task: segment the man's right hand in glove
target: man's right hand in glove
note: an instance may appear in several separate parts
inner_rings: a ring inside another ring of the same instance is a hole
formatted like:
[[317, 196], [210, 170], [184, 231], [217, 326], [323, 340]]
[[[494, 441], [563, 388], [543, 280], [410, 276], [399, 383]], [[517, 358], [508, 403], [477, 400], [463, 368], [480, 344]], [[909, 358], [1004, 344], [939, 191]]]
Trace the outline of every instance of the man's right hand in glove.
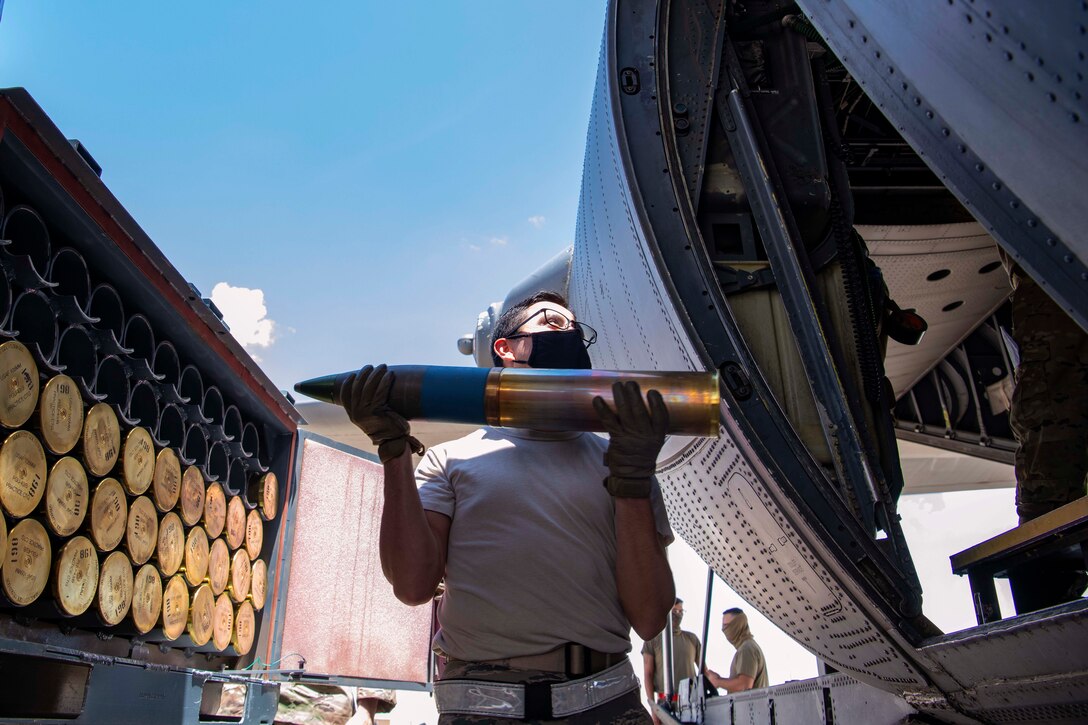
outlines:
[[418, 439], [410, 435], [410, 426], [408, 421], [389, 406], [389, 395], [395, 378], [394, 373], [383, 364], [376, 367], [368, 365], [348, 376], [343, 385], [341, 397], [345, 409], [351, 422], [367, 434], [378, 450], [379, 457], [383, 464], [394, 460], [402, 455], [406, 447], [420, 455], [424, 448]]

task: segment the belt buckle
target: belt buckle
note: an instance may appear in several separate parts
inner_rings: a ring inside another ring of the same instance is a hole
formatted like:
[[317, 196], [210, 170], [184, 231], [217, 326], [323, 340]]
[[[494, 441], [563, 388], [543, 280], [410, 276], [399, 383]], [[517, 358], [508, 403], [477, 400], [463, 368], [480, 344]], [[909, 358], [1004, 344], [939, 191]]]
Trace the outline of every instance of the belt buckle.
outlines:
[[590, 675], [590, 650], [583, 645], [576, 643], [569, 643], [564, 646], [564, 671], [567, 677], [583, 677]]
[[524, 714], [524, 720], [553, 720], [551, 692], [551, 683], [525, 683]]

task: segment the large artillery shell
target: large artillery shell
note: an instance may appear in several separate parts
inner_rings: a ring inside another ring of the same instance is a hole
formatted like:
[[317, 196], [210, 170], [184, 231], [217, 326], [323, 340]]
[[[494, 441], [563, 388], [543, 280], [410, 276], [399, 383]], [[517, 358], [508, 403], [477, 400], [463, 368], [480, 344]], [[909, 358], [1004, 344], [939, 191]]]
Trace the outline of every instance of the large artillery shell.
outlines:
[[226, 515], [226, 531], [225, 535], [228, 546], [233, 550], [241, 547], [245, 540], [246, 514], [244, 504], [239, 496], [231, 496], [227, 504]]
[[230, 555], [228, 546], [222, 538], [217, 538], [210, 544], [208, 564], [207, 580], [212, 590], [213, 594], [218, 595], [224, 592], [227, 586], [230, 572]]
[[211, 482], [206, 489], [203, 523], [209, 537], [216, 538], [223, 532], [226, 520], [226, 498], [221, 485], [216, 482]]
[[71, 377], [61, 374], [53, 377], [44, 384], [41, 394], [40, 413], [40, 429], [45, 447], [55, 454], [62, 455], [71, 451], [79, 440], [82, 431], [84, 406], [79, 386]]
[[233, 601], [239, 603], [245, 600], [249, 593], [252, 577], [252, 571], [250, 559], [244, 550], [239, 550], [231, 557], [230, 577], [228, 587], [228, 591]]
[[37, 407], [39, 395], [39, 375], [37, 366], [32, 355], [26, 346], [17, 341], [12, 340], [0, 344], [0, 425], [9, 428], [18, 428], [28, 421]]
[[112, 407], [106, 403], [97, 403], [87, 412], [83, 433], [83, 447], [84, 461], [89, 471], [96, 476], [105, 476], [112, 470], [117, 461], [120, 444], [120, 431], [118, 419]]
[[215, 601], [212, 638], [213, 645], [219, 650], [224, 650], [231, 644], [234, 628], [234, 607], [227, 594], [220, 594]]
[[186, 468], [182, 476], [179, 501], [181, 520], [188, 526], [199, 524], [204, 513], [205, 499], [205, 488], [203, 476], [200, 471], [194, 464]]
[[0, 447], [0, 505], [11, 517], [20, 518], [28, 515], [38, 507], [44, 492], [47, 475], [45, 451], [35, 435], [24, 429], [11, 433]]
[[90, 495], [87, 475], [79, 461], [71, 457], [64, 457], [55, 463], [48, 476], [44, 497], [46, 522], [49, 529], [59, 536], [70, 536], [81, 527], [86, 517]]
[[125, 535], [128, 518], [128, 503], [120, 483], [114, 478], [105, 478], [98, 484], [92, 497], [90, 511], [90, 527], [91, 539], [99, 550], [104, 552], [111, 551], [117, 547]]
[[156, 456], [151, 435], [147, 429], [141, 426], [133, 427], [127, 434], [122, 449], [122, 464], [123, 484], [131, 495], [141, 495], [146, 492], [152, 482], [155, 469]]
[[257, 559], [260, 555], [263, 544], [263, 520], [257, 510], [255, 509], [248, 512], [246, 519], [245, 536], [245, 549], [251, 560]]
[[48, 534], [44, 526], [34, 519], [24, 519], [14, 526], [9, 535], [4, 565], [0, 570], [0, 581], [5, 595], [15, 606], [26, 606], [35, 601], [45, 589], [48, 583], [51, 564], [51, 546]]
[[156, 552], [158, 566], [163, 575], [169, 577], [176, 573], [182, 565], [185, 551], [185, 532], [183, 524], [179, 516], [173, 512], [165, 514], [159, 523], [158, 540]]
[[176, 506], [179, 498], [181, 485], [181, 469], [180, 462], [175, 452], [170, 448], [163, 448], [156, 456], [153, 480], [153, 492], [156, 507], [163, 512], [169, 511]]
[[[389, 407], [407, 418], [553, 431], [606, 431], [592, 403], [597, 396], [613, 404], [612, 385], [624, 380], [638, 382], [643, 394], [653, 388], [661, 394], [669, 410], [669, 434], [717, 437], [720, 431], [720, 393], [718, 372], [689, 372], [494, 368], [490, 369], [441, 366], [392, 366], [395, 377], [389, 396]], [[328, 402], [341, 404], [341, 389], [351, 373], [341, 373], [298, 383], [294, 388], [297, 392]]]
[[207, 584], [201, 584], [192, 594], [189, 612], [188, 625], [188, 633], [195, 646], [202, 646], [208, 642], [212, 636], [214, 620], [215, 598]]
[[264, 607], [266, 599], [267, 589], [267, 563], [262, 559], [257, 559], [252, 565], [251, 583], [249, 596], [255, 609], [259, 611]]
[[198, 526], [191, 529], [188, 534], [185, 545], [184, 565], [182, 571], [186, 580], [190, 586], [197, 586], [202, 583], [208, 571], [209, 549], [208, 539], [204, 529]]
[[158, 541], [158, 520], [154, 505], [148, 497], [140, 496], [133, 501], [130, 507], [126, 532], [126, 547], [130, 557], [135, 565], [140, 565], [148, 561], [154, 552]]
[[149, 632], [158, 623], [162, 609], [164, 598], [162, 580], [156, 568], [150, 564], [146, 564], [138, 570], [134, 578], [132, 601], [132, 617], [138, 631], [142, 634]]
[[188, 621], [189, 599], [189, 592], [184, 578], [179, 574], [169, 579], [164, 588], [162, 603], [162, 628], [164, 636], [170, 640], [176, 639], [185, 631]]
[[277, 516], [278, 500], [278, 480], [274, 472], [270, 471], [256, 477], [250, 485], [247, 492], [249, 501], [255, 504], [262, 518], [267, 521], [273, 520]]
[[246, 655], [253, 645], [255, 634], [255, 614], [252, 604], [248, 601], [244, 601], [237, 608], [235, 614], [235, 625], [232, 639], [232, 643], [239, 655]]
[[88, 610], [94, 601], [99, 579], [99, 564], [98, 555], [92, 542], [85, 536], [76, 536], [65, 543], [57, 553], [53, 584], [53, 592], [58, 607], [66, 616], [76, 616]]
[[[124, 552], [116, 551], [109, 554], [101, 564], [97, 596], [98, 615], [104, 624], [114, 626], [122, 622], [132, 606], [134, 594], [134, 577], [131, 562]], [[161, 601], [161, 591], [157, 598]]]

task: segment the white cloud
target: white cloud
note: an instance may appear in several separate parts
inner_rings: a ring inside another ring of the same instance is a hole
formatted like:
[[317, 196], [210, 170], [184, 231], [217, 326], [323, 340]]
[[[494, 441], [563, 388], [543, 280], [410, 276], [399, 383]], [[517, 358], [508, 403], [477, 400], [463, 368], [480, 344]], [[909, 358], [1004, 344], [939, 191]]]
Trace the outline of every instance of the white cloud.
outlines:
[[223, 314], [224, 320], [239, 343], [245, 346], [269, 347], [275, 340], [276, 323], [268, 318], [264, 298], [264, 292], [260, 289], [253, 289], [242, 287], [235, 287], [225, 282], [219, 282], [212, 290], [211, 299]]
[[469, 250], [475, 253], [481, 252], [482, 250], [480, 246], [473, 244], [469, 244], [468, 247]]
[[497, 246], [506, 246], [509, 241], [507, 237], [503, 236], [504, 237], [493, 237], [489, 240], [492, 245]]
[[528, 223], [534, 227], [534, 228], [539, 229], [543, 227], [546, 221], [544, 216], [540, 215], [534, 215], [527, 219]]

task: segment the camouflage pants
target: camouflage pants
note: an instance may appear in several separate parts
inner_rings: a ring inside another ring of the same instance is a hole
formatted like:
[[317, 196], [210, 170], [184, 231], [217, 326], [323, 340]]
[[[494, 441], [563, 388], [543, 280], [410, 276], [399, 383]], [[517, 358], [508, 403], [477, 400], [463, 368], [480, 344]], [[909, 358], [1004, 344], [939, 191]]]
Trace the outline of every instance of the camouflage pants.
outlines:
[[1035, 282], [1025, 277], [1018, 277], [1012, 301], [1013, 337], [1019, 347], [1020, 357], [1010, 415], [1010, 425], [1019, 444], [1015, 458], [1017, 511], [1022, 523], [1048, 512], [1085, 495], [1088, 470], [1088, 335], [1060, 309]]
[[[441, 714], [438, 721], [439, 725], [475, 725], [481, 723], [500, 723], [527, 722], [535, 725], [542, 723], [576, 725], [649, 725], [652, 721], [647, 711], [641, 703], [640, 689], [635, 689], [629, 693], [590, 710], [563, 719], [515, 721], [507, 719], [498, 719], [485, 716], [456, 714]], [[500, 682], [536, 683], [565, 681], [569, 679], [561, 673], [521, 670], [514, 670], [504, 667], [451, 660], [443, 673], [443, 679], [473, 679]]]

